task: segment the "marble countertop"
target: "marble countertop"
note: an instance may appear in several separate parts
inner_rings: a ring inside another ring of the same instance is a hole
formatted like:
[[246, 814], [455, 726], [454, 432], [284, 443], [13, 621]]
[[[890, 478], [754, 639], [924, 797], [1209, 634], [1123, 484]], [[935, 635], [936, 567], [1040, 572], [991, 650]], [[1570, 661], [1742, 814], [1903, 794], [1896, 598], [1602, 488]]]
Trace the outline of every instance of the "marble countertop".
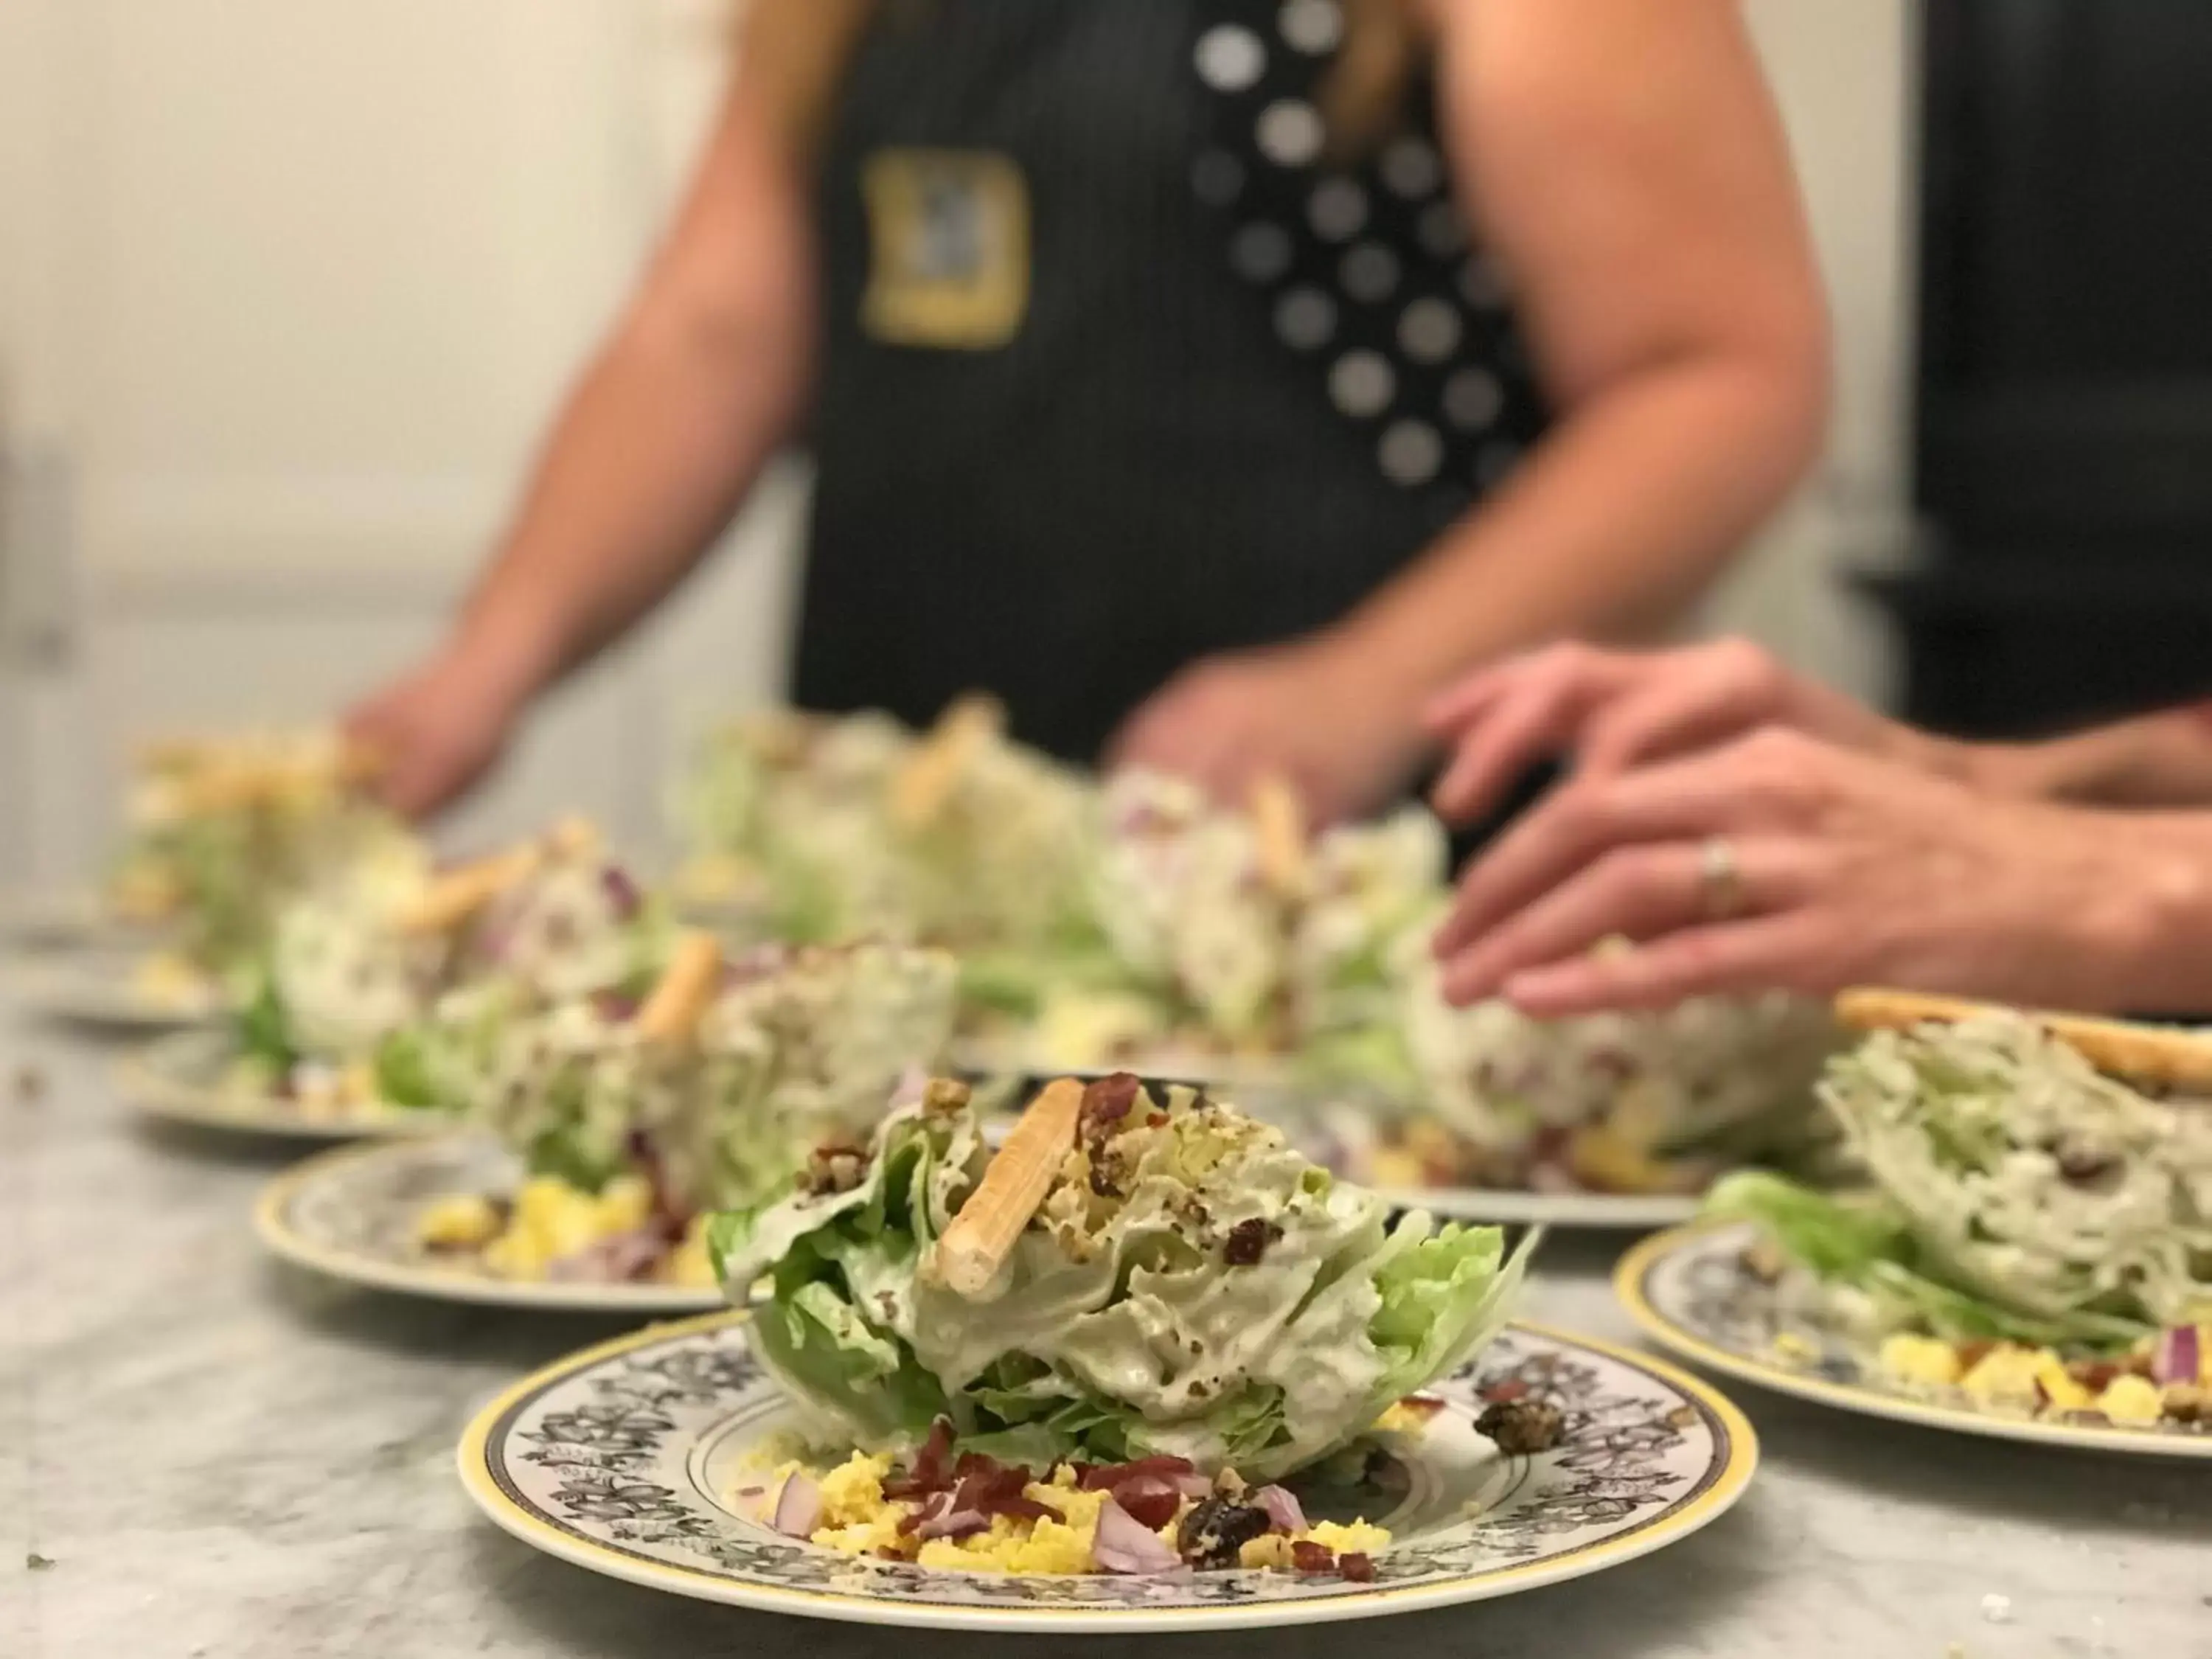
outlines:
[[[477, 1518], [453, 1474], [453, 1443], [472, 1409], [512, 1377], [617, 1328], [607, 1321], [478, 1311], [352, 1291], [264, 1260], [248, 1224], [255, 1190], [297, 1152], [136, 1123], [106, 1085], [115, 1052], [0, 1013], [0, 1654], [30, 1659], [270, 1659], [755, 1655], [787, 1643], [810, 1655], [1022, 1653], [1036, 1644], [793, 1622], [675, 1599], [603, 1579], [538, 1555]], [[1205, 1638], [1207, 1659], [1297, 1659], [1389, 1641], [1413, 1659], [1620, 1659], [1688, 1656], [2004, 1659], [2047, 1656], [2212, 1659], [2212, 1469], [2018, 1447], [1864, 1421], [1745, 1389], [1737, 1394], [1763, 1437], [1765, 1463], [1749, 1495], [1723, 1520], [1682, 1544], [1593, 1578], [1499, 1601], [1376, 1624], [1311, 1626]], [[1633, 1339], [1606, 1285], [1615, 1240], [1554, 1237], [1531, 1296], [1531, 1316], [1626, 1342]], [[1143, 1638], [1147, 1659], [1197, 1642]], [[1097, 1639], [1101, 1656], [1139, 1644]]]

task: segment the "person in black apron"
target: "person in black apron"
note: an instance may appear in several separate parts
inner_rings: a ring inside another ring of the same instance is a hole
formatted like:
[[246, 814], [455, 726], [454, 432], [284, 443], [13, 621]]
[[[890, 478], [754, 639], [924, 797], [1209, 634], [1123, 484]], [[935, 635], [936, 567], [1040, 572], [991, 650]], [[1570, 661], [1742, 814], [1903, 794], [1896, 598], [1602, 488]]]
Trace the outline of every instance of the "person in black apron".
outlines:
[[[1818, 294], [1777, 127], [1729, 0], [1684, 0], [1662, 30], [1624, 0], [755, 0], [742, 70], [691, 205], [617, 338], [574, 401], [510, 544], [436, 659], [355, 715], [354, 732], [388, 752], [395, 804], [431, 809], [473, 780], [529, 700], [674, 586], [778, 444], [803, 438], [817, 468], [792, 696], [811, 709], [882, 708], [919, 725], [965, 690], [995, 692], [1017, 737], [1072, 760], [1148, 763], [1234, 793], [1263, 770], [1289, 775], [1322, 819], [1375, 809], [1407, 784], [1422, 755], [1421, 704], [1459, 669], [1548, 637], [1649, 627], [1692, 597], [1790, 484], [1815, 447], [1824, 390]], [[1523, 165], [1503, 180], [1469, 166], [1486, 142]], [[1488, 246], [1459, 204], [1485, 200]]]

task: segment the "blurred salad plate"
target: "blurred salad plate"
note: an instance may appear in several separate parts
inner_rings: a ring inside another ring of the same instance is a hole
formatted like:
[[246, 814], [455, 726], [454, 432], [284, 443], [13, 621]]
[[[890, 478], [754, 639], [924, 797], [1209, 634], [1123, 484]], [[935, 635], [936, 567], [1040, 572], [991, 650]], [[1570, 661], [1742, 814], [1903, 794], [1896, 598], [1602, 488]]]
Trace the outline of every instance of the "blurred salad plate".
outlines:
[[154, 1120], [277, 1139], [347, 1140], [368, 1137], [409, 1136], [451, 1131], [452, 1122], [445, 1115], [393, 1105], [378, 1095], [374, 1077], [364, 1068], [301, 1066], [279, 1083], [241, 1049], [234, 1036], [221, 1030], [194, 1030], [163, 1037], [118, 1064], [116, 1086], [126, 1103]]
[[208, 1024], [222, 1018], [229, 1001], [221, 983], [177, 957], [107, 947], [43, 951], [9, 965], [4, 979], [9, 994], [24, 1011], [44, 1019], [120, 1032], [157, 1032]]
[[939, 1077], [892, 1108], [866, 1142], [813, 1164], [778, 1202], [713, 1218], [708, 1246], [726, 1291], [755, 1310], [611, 1344], [551, 1368], [489, 1406], [463, 1440], [462, 1477], [488, 1515], [519, 1536], [578, 1565], [674, 1592], [789, 1613], [939, 1628], [1061, 1632], [1200, 1629], [1365, 1617], [1493, 1596], [1593, 1571], [1685, 1535], [1734, 1501], [1756, 1462], [1750, 1431], [1733, 1409], [1676, 1371], [1509, 1320], [1535, 1240], [1406, 1215], [1310, 1164], [1273, 1127], [1189, 1089], [1118, 1075], [1045, 1083], [995, 1147], [969, 1085]]
[[1866, 1194], [1838, 1198], [1750, 1171], [1727, 1178], [1709, 1195], [1705, 1223], [1646, 1241], [1620, 1263], [1616, 1285], [1630, 1312], [1656, 1340], [1715, 1370], [1843, 1408], [1978, 1435], [2171, 1457], [2212, 1458], [2212, 1120], [2196, 1095], [2212, 1077], [2212, 1042], [2197, 1034], [1868, 993], [1842, 999], [1838, 1012], [1868, 1034], [1858, 1048], [1833, 1060], [1820, 1091], [1874, 1185]]
[[119, 913], [100, 892], [27, 889], [0, 895], [0, 944], [14, 949], [38, 951], [97, 945], [120, 947], [143, 942], [160, 933], [158, 923], [132, 920]]
[[560, 1310], [647, 1315], [696, 1311], [721, 1305], [722, 1295], [700, 1255], [687, 1276], [680, 1242], [653, 1232], [649, 1195], [629, 1187], [593, 1195], [528, 1178], [519, 1160], [488, 1138], [463, 1134], [341, 1148], [318, 1156], [279, 1176], [264, 1191], [255, 1212], [255, 1227], [264, 1245], [280, 1258], [325, 1276], [372, 1289], [457, 1303]]

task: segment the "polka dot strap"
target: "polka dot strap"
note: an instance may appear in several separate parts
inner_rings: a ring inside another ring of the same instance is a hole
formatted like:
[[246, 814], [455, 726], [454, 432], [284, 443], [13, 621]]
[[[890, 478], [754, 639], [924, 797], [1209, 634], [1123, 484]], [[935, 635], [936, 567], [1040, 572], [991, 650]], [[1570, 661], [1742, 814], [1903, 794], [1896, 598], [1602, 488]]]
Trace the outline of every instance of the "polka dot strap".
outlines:
[[1192, 171], [1194, 192], [1222, 223], [1228, 268], [1253, 291], [1282, 348], [1313, 361], [1317, 390], [1373, 448], [1376, 465], [1394, 484], [1431, 496], [1440, 522], [1495, 485], [1543, 429], [1547, 416], [1516, 325], [1509, 282], [1472, 239], [1454, 199], [1435, 130], [1432, 90], [1425, 79], [1412, 87], [1397, 133], [1355, 164], [1330, 162], [1321, 95], [1347, 27], [1339, 0], [1200, 0], [1192, 68], [1209, 94], [1210, 128]]

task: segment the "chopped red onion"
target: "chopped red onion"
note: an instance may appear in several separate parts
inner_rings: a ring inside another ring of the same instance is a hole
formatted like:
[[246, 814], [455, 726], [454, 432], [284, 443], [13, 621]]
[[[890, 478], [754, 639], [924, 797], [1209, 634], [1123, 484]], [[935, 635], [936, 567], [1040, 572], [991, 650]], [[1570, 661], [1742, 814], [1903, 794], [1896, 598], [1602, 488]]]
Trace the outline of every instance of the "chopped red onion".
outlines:
[[609, 864], [601, 868], [601, 884], [617, 920], [626, 922], [635, 918], [642, 906], [642, 896], [637, 884], [626, 871], [618, 866]]
[[802, 1472], [794, 1472], [788, 1477], [778, 1498], [772, 1524], [778, 1533], [802, 1539], [810, 1538], [821, 1523], [823, 1510], [821, 1492], [817, 1483]]
[[2152, 1368], [2154, 1378], [2162, 1384], [2196, 1384], [2201, 1373], [2202, 1356], [2197, 1328], [2193, 1324], [2172, 1327], [2160, 1333], [2154, 1351]]
[[1097, 1565], [1109, 1573], [1143, 1574], [1171, 1571], [1181, 1565], [1180, 1558], [1158, 1534], [1135, 1521], [1109, 1497], [1100, 1506], [1092, 1552]]
[[1273, 1523], [1282, 1531], [1294, 1534], [1306, 1530], [1308, 1523], [1301, 1505], [1296, 1496], [1280, 1485], [1270, 1485], [1258, 1489], [1250, 1495], [1250, 1501], [1266, 1511]]
[[581, 1249], [550, 1262], [546, 1271], [550, 1279], [572, 1283], [629, 1283], [645, 1277], [666, 1255], [669, 1242], [659, 1230], [647, 1227], [601, 1238]]

